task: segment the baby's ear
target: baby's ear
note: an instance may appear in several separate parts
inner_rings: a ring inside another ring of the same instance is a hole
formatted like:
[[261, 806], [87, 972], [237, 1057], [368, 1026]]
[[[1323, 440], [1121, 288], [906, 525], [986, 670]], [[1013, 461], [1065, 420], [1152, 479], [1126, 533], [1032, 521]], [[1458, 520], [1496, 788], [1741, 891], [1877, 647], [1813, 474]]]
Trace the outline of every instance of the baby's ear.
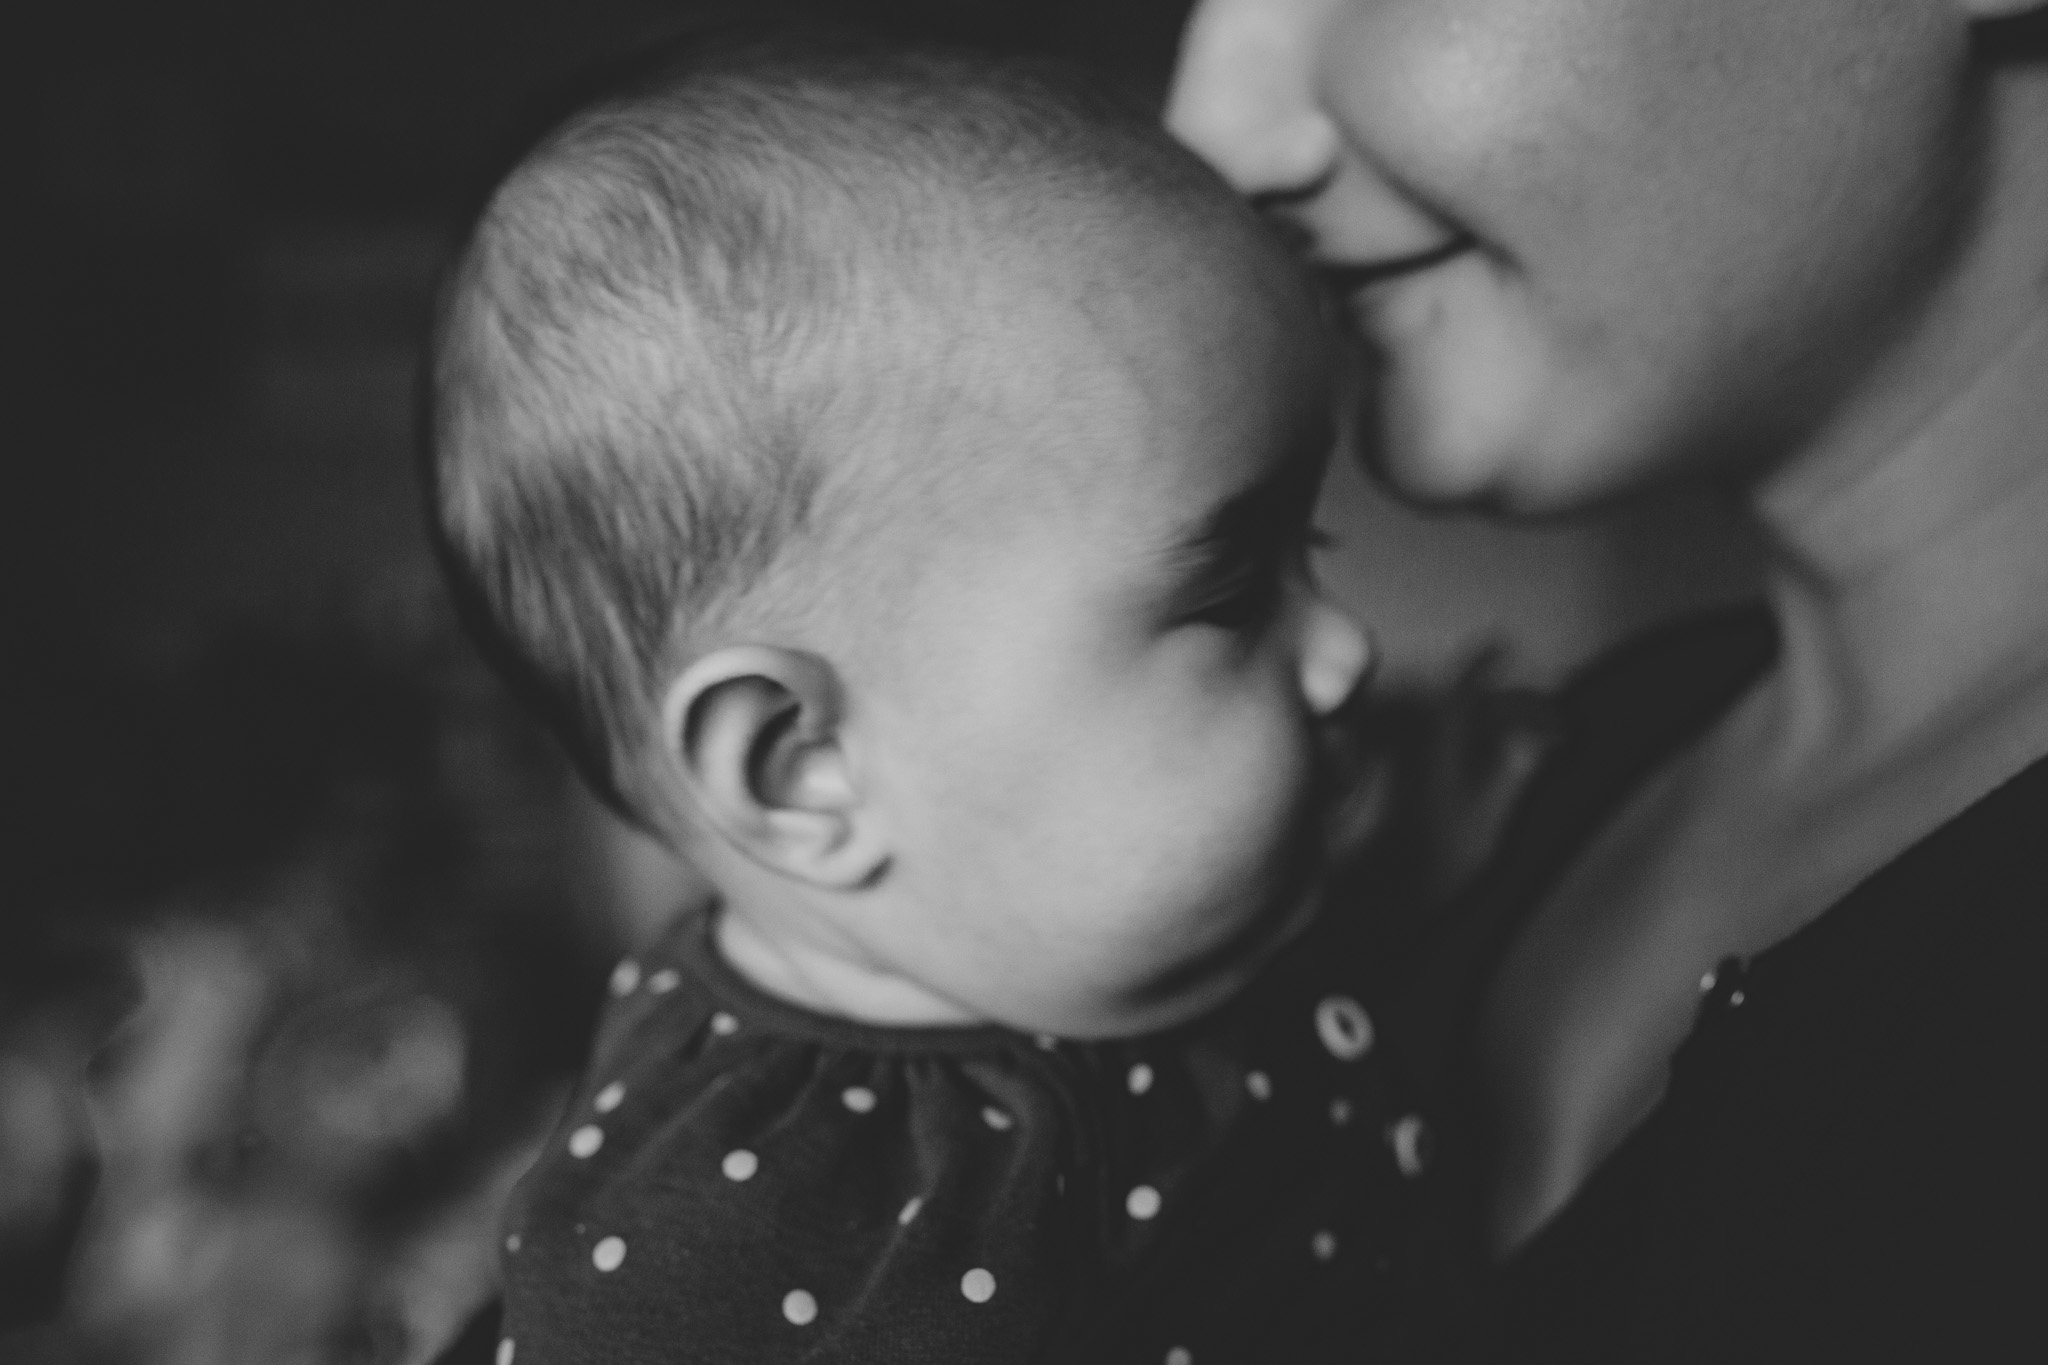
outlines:
[[661, 712], [663, 741], [694, 810], [732, 846], [758, 864], [807, 884], [848, 891], [871, 883], [887, 864], [876, 814], [864, 800], [843, 734], [844, 690], [840, 676], [826, 659], [806, 651], [766, 645], [740, 645], [721, 648], [690, 665], [668, 688]]

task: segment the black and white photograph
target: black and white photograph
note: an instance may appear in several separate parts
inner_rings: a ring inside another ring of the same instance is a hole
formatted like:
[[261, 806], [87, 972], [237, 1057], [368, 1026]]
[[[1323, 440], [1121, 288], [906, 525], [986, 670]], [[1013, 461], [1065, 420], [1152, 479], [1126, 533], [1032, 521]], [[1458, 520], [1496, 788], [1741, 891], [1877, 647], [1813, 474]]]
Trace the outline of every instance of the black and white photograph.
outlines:
[[1739, 1365], [2048, 1360], [2040, 1239], [2048, 1217], [2048, 477], [2048, 0], [111, 0], [30, 7], [9, 44], [10, 349], [0, 946], [0, 1365]]

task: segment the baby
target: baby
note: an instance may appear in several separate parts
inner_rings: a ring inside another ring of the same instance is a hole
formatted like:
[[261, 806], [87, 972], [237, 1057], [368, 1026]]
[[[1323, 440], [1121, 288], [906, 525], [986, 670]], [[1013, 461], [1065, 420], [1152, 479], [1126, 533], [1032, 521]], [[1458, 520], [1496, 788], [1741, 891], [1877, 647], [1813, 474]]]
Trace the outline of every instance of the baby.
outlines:
[[703, 871], [720, 900], [617, 969], [591, 1072], [509, 1216], [501, 1362], [1293, 1360], [1359, 1347], [1379, 1233], [1419, 1161], [1418, 1132], [1388, 1109], [1340, 915], [1317, 913], [1325, 797], [1317, 730], [1359, 682], [1367, 645], [1306, 575], [1310, 515], [1332, 438], [1329, 345], [1299, 271], [1220, 181], [1141, 116], [1062, 74], [945, 55], [767, 44], [683, 57], [620, 82], [558, 127], [496, 190], [445, 291], [432, 354], [429, 484], [438, 542], [460, 597], [495, 658], [544, 708], [601, 794]]

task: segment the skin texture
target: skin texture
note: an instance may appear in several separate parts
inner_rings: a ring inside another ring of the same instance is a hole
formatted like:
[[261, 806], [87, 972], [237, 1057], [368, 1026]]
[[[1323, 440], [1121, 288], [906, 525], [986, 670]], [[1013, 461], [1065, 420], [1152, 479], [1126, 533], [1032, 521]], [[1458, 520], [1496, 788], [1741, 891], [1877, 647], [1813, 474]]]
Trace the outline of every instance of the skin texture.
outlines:
[[1190, 28], [1169, 123], [1234, 181], [1311, 236], [1316, 261], [1349, 273], [1335, 278], [1360, 330], [1379, 352], [1380, 457], [1397, 485], [1419, 498], [1492, 501], [1517, 511], [1565, 510], [1700, 466], [1749, 467], [1781, 457], [1870, 365], [1886, 324], [1917, 306], [1954, 253], [1975, 167], [1966, 97], [1944, 64], [1965, 39], [1937, 5], [1871, 0], [1732, 0], [1707, 6], [1608, 0], [1222, 0], [1202, 6]]
[[[672, 692], [671, 715], [709, 715], [696, 732], [741, 739], [681, 751], [685, 798], [719, 834], [693, 854], [726, 895], [719, 941], [736, 965], [767, 989], [830, 1013], [892, 1024], [998, 1023], [1065, 1036], [1121, 1035], [1167, 1026], [1221, 1001], [1300, 922], [1316, 851], [1317, 722], [1352, 693], [1368, 657], [1363, 636], [1307, 579], [1308, 519], [1332, 439], [1327, 341], [1297, 272], [1249, 230], [1223, 249], [1164, 256], [1154, 245], [1140, 270], [990, 252], [975, 275], [978, 294], [939, 338], [955, 401], [933, 431], [883, 425], [880, 442], [911, 442], [911, 462], [953, 457], [960, 465], [896, 505], [855, 574], [871, 588], [844, 628], [800, 641], [831, 677], [710, 653]], [[774, 780], [727, 781], [778, 704], [815, 719]], [[1236, 499], [1248, 531], [1205, 557], [1194, 541]], [[727, 709], [696, 680], [768, 679]]]
[[1690, 1028], [1699, 977], [1722, 955], [1765, 949], [1812, 920], [1857, 882], [2048, 750], [2048, 335], [2048, 80], [2038, 59], [1989, 58], [1981, 24], [2040, 6], [1933, 0], [1725, 0], [1206, 0], [1192, 18], [1168, 118], [1174, 130], [1295, 232], [1332, 281], [1373, 353], [1368, 452], [1408, 495], [1533, 514], [1573, 511], [1668, 480], [1706, 481], [1736, 496], [1754, 521], [1782, 642], [1777, 665], [1710, 734], [1640, 789], [1530, 914], [1481, 1003], [1473, 1061], [1491, 1104], [1493, 1245], [1509, 1252], [1557, 1212], [1661, 1097], [1668, 1057]]

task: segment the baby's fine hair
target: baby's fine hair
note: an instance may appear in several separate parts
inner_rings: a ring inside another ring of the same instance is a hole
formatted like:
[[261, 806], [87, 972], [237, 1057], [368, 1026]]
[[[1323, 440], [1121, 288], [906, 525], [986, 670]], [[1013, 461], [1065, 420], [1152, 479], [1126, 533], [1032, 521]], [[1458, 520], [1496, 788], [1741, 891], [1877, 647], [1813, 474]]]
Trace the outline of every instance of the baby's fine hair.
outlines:
[[973, 255], [932, 249], [950, 233], [1014, 234], [1075, 242], [1121, 218], [1177, 226], [1244, 212], [1218, 178], [1159, 129], [1157, 119], [1080, 74], [1039, 64], [825, 39], [736, 42], [639, 63], [548, 133], [499, 186], [472, 228], [438, 302], [425, 388], [424, 458], [430, 525], [463, 616], [486, 650], [554, 726], [587, 780], [617, 810], [652, 830], [664, 826], [647, 778], [657, 699], [682, 637], [719, 621], [764, 587], [796, 541], [834, 514], [832, 385], [856, 383], [855, 353], [873, 333], [875, 289], [944, 307], [950, 279]]

